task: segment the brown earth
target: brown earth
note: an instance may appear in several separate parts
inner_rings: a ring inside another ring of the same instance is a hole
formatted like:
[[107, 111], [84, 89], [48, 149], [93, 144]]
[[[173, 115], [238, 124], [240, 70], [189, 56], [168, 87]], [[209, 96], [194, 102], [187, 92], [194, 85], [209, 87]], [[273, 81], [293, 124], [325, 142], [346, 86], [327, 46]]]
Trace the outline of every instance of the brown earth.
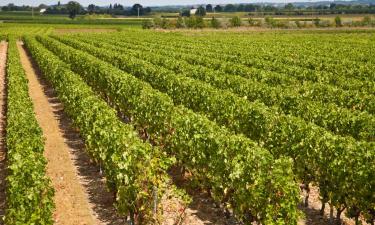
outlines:
[[5, 189], [6, 187], [5, 183], [6, 173], [6, 160], [5, 135], [5, 127], [6, 123], [5, 119], [6, 109], [5, 111], [6, 105], [6, 83], [5, 79], [6, 75], [6, 66], [7, 50], [8, 44], [5, 42], [1, 42], [0, 45], [0, 224], [4, 224], [2, 219], [5, 213], [6, 199]]
[[39, 71], [33, 67], [32, 61], [21, 42], [17, 42], [20, 53], [21, 60], [29, 82], [29, 94], [33, 101], [37, 120], [43, 131], [45, 139], [45, 150], [44, 154], [48, 162], [47, 167], [47, 174], [51, 178], [55, 193], [54, 201], [56, 205], [54, 215], [55, 225], [81, 225], [104, 224], [111, 224], [115, 225], [124, 224], [124, 219], [118, 216], [113, 205], [113, 195], [106, 190], [104, 179], [100, 172], [99, 168], [92, 163], [87, 155], [83, 150], [84, 144], [78, 133], [72, 127], [71, 121], [64, 115], [62, 105], [57, 99], [51, 87], [47, 85], [45, 81], [40, 78]]
[[[322, 206], [322, 205], [319, 199], [319, 189], [316, 187], [310, 187], [309, 204], [308, 208], [301, 206], [300, 205], [300, 210], [302, 210], [305, 215], [305, 218], [301, 219], [298, 223], [298, 225], [332, 225], [330, 215], [330, 208], [328, 204], [326, 204], [324, 214], [322, 217], [320, 214], [320, 210]], [[355, 221], [352, 219], [347, 218], [345, 215], [345, 210], [341, 215], [341, 221], [343, 225], [355, 225]], [[335, 219], [336, 214], [336, 210], [333, 210], [333, 214]], [[362, 225], [366, 225], [368, 224], [363, 221], [362, 220]]]

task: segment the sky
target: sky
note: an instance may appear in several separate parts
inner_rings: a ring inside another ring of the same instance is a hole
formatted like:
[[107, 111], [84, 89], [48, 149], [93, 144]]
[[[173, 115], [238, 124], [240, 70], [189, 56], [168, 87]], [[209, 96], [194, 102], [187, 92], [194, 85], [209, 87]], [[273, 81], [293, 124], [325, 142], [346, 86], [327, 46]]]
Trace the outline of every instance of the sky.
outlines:
[[[145, 6], [150, 6], [171, 5], [179, 5], [202, 4], [216, 4], [239, 3], [243, 3], [266, 2], [277, 2], [281, 3], [290, 2], [295, 2], [298, 0], [112, 0], [108, 1], [102, 0], [75, 0], [85, 6], [92, 3], [96, 5], [105, 6], [103, 5], [108, 5], [111, 3], [118, 3], [127, 6], [133, 5], [135, 3], [139, 3]], [[0, 0], [0, 5], [6, 5], [9, 3], [13, 3], [17, 5], [28, 5], [37, 6], [42, 3], [45, 4], [56, 4], [58, 0], [4, 0]], [[70, 0], [61, 0], [62, 5]], [[312, 1], [310, 0], [299, 0], [302, 1]]]

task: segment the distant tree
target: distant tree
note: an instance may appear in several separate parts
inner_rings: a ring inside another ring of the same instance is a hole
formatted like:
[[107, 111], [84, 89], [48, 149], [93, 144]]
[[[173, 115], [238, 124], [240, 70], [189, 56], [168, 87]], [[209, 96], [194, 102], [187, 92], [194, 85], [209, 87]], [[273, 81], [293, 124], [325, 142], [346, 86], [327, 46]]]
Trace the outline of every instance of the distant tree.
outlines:
[[232, 12], [236, 11], [236, 7], [232, 4], [227, 4], [226, 6], [225, 4], [224, 11], [227, 12]]
[[209, 12], [213, 12], [213, 6], [211, 4], [207, 4], [206, 7], [206, 11]]
[[237, 16], [233, 17], [232, 17], [229, 22], [231, 23], [229, 24], [233, 27], [240, 27], [241, 25], [241, 18]]
[[243, 4], [241, 4], [237, 6], [236, 11], [241, 12], [243, 12], [245, 7], [245, 5]]
[[291, 3], [289, 3], [285, 5], [284, 8], [284, 9], [289, 10], [293, 10], [295, 8], [293, 4]]
[[46, 9], [49, 7], [45, 4], [40, 4], [38, 7], [38, 9]]
[[272, 12], [273, 11], [277, 11], [277, 8], [271, 5], [267, 5], [263, 7], [263, 10], [266, 11]]
[[190, 10], [184, 10], [179, 14], [183, 17], [190, 17]]
[[80, 13], [82, 8], [82, 7], [79, 3], [74, 1], [70, 1], [69, 3], [68, 1], [67, 8], [69, 15], [70, 18], [73, 19], [77, 16], [76, 15]]
[[247, 12], [252, 12], [258, 10], [256, 9], [260, 7], [252, 4], [246, 4], [244, 7], [244, 11]]
[[58, 0], [57, 6], [61, 6], [60, 0], [59, 2]]
[[197, 9], [196, 13], [195, 14], [195, 15], [200, 16], [202, 17], [206, 15], [206, 10], [203, 6], [199, 6]]
[[138, 4], [134, 4], [131, 9], [131, 14], [134, 15], [138, 15], [138, 11], [139, 13], [139, 15], [143, 15], [144, 13], [143, 7], [142, 5], [137, 3]]
[[221, 27], [221, 23], [220, 22], [217, 18], [213, 17], [212, 16], [211, 22], [210, 20], [211, 26], [212, 28], [216, 28], [216, 29]]
[[216, 12], [222, 12], [223, 10], [222, 6], [218, 5], [216, 5], [215, 8], [214, 8]]
[[342, 22], [341, 17], [337, 16], [336, 15], [335, 20], [336, 27], [341, 27], [342, 26]]
[[124, 9], [124, 7], [120, 4], [114, 4], [113, 9], [119, 11], [125, 10]]
[[95, 8], [96, 8], [94, 4], [90, 4], [89, 6], [88, 4], [88, 10], [89, 14], [93, 14], [95, 12]]
[[144, 14], [148, 14], [152, 12], [150, 11], [152, 11], [150, 7], [145, 7], [147, 8], [144, 8], [143, 12], [144, 10]]

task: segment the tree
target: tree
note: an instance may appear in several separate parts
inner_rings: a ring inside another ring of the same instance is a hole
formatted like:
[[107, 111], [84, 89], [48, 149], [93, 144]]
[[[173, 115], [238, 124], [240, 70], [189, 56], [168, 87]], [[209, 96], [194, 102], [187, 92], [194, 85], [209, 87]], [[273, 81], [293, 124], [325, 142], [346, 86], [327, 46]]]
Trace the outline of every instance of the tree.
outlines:
[[185, 10], [181, 12], [180, 15], [183, 17], [190, 17], [190, 10]]
[[212, 17], [211, 22], [211, 26], [212, 28], [216, 28], [216, 29], [221, 27], [221, 24], [219, 20], [214, 17]]
[[206, 7], [206, 11], [209, 12], [213, 12], [213, 6], [211, 4], [207, 4]]
[[336, 15], [335, 20], [336, 27], [341, 27], [342, 25], [342, 21], [340, 17], [338, 15], [337, 17]]
[[132, 7], [131, 12], [132, 15], [143, 15], [144, 13], [143, 7], [142, 5], [137, 3], [138, 4], [134, 4]]
[[59, 0], [57, 6], [61, 6], [61, 4]]
[[90, 4], [89, 6], [88, 4], [88, 10], [89, 14], [93, 14], [95, 11], [95, 5], [94, 4]]
[[79, 3], [74, 1], [70, 1], [69, 3], [68, 1], [67, 8], [69, 15], [70, 18], [73, 19], [77, 16], [76, 15], [80, 13], [82, 8], [82, 7]]
[[232, 17], [229, 22], [230, 22], [231, 26], [234, 27], [240, 27], [241, 25], [241, 18], [237, 16], [233, 17]]
[[284, 7], [286, 10], [293, 10], [294, 9], [294, 5], [291, 3], [286, 4]]
[[196, 12], [195, 15], [200, 16], [202, 17], [206, 15], [206, 10], [203, 6], [199, 6], [201, 7], [198, 7]]
[[260, 7], [252, 4], [246, 4], [244, 7], [244, 11], [247, 12], [251, 12], [256, 11], [257, 7]]
[[232, 4], [227, 4], [226, 6], [225, 4], [224, 11], [227, 12], [232, 12], [236, 11], [236, 7]]
[[223, 9], [220, 5], [216, 5], [214, 9], [215, 9], [216, 12], [222, 12], [223, 10]]

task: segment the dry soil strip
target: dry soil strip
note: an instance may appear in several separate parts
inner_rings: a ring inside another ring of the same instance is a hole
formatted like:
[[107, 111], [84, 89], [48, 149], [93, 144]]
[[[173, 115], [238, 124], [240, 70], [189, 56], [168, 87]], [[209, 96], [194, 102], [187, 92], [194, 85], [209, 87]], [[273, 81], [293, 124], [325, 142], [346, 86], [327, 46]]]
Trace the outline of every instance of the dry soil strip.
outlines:
[[17, 42], [22, 64], [29, 82], [29, 94], [33, 101], [37, 120], [42, 129], [45, 140], [45, 150], [44, 154], [48, 161], [47, 170], [47, 175], [51, 178], [55, 192], [54, 200], [56, 205], [54, 216], [55, 224], [62, 225], [83, 225], [100, 224], [94, 216], [89, 203], [88, 196], [83, 186], [78, 178], [78, 172], [72, 161], [71, 149], [65, 142], [62, 132], [59, 127], [59, 123], [53, 109], [46, 96], [41, 85], [38, 80], [36, 73], [21, 42]]
[[0, 45], [0, 224], [3, 224], [2, 218], [5, 213], [5, 202], [6, 196], [5, 191], [6, 185], [5, 187], [6, 169], [6, 161], [5, 136], [5, 124], [6, 126], [5, 119], [6, 97], [5, 79], [6, 73], [6, 68], [7, 50], [8, 46], [7, 42], [1, 42]]

